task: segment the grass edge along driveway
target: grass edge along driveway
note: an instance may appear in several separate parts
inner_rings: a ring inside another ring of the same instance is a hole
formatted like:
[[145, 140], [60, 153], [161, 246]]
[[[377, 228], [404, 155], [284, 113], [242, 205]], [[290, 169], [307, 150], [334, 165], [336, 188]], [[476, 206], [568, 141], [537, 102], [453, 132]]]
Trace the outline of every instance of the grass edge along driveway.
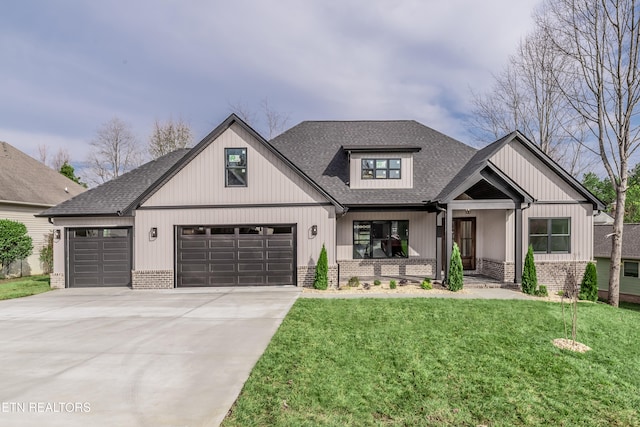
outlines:
[[223, 426], [266, 425], [359, 425], [508, 426], [552, 425], [559, 426], [640, 426], [640, 312], [597, 304], [580, 304], [578, 311], [578, 340], [594, 349], [584, 354], [558, 349], [551, 344], [552, 339], [564, 337], [561, 304], [532, 301], [422, 299], [370, 299], [344, 300], [298, 299], [252, 372]]
[[0, 300], [13, 299], [37, 294], [49, 291], [51, 290], [50, 283], [50, 279], [48, 275], [39, 275], [35, 276], [29, 276], [13, 279], [0, 279]]

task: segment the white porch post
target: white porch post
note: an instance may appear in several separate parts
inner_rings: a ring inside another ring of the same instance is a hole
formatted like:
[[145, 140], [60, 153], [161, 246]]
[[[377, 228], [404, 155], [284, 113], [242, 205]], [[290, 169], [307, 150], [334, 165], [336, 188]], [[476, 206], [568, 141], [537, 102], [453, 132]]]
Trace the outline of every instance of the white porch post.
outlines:
[[449, 269], [450, 267], [453, 239], [452, 226], [453, 228], [453, 215], [452, 213], [453, 209], [450, 202], [447, 206], [446, 217], [446, 226], [444, 230], [446, 238], [446, 251], [445, 256], [446, 266], [444, 274], [445, 280], [448, 280]]
[[443, 226], [443, 219], [444, 213], [441, 211], [436, 214], [436, 263], [435, 280], [442, 281], [442, 268], [443, 264], [442, 253], [442, 249], [443, 237], [445, 232]]

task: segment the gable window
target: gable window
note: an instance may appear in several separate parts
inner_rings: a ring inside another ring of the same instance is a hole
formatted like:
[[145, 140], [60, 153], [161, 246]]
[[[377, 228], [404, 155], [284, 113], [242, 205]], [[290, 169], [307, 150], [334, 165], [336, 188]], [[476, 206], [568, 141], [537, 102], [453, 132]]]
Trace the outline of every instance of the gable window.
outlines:
[[570, 223], [570, 218], [531, 218], [529, 221], [529, 244], [532, 246], [535, 253], [570, 253], [570, 242], [571, 238]]
[[362, 170], [361, 179], [401, 179], [401, 159], [362, 159]]
[[247, 187], [247, 148], [225, 148], [225, 187]]
[[639, 276], [639, 264], [638, 262], [628, 261], [624, 261], [624, 273], [623, 273], [625, 277], [631, 277], [638, 278]]
[[353, 221], [353, 259], [377, 258], [408, 257], [408, 251], [409, 221]]

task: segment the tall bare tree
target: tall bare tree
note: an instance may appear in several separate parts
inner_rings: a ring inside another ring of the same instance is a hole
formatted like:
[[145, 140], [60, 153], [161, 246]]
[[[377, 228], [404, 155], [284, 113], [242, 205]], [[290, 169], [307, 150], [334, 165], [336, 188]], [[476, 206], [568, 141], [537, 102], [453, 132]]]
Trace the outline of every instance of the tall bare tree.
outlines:
[[70, 165], [70, 155], [69, 151], [65, 148], [61, 147], [57, 151], [53, 158], [51, 160], [51, 166], [54, 170], [59, 171], [65, 163]]
[[[283, 132], [287, 127], [289, 119], [289, 115], [275, 110], [271, 105], [268, 98], [266, 97], [261, 100], [258, 113], [245, 103], [238, 102], [234, 103], [229, 103], [229, 109], [248, 124], [256, 129], [269, 139], [271, 139]], [[260, 115], [263, 119], [258, 119]]]
[[49, 149], [48, 145], [47, 145], [43, 143], [42, 144], [38, 144], [37, 148], [38, 152], [38, 160], [42, 163], [46, 165], [48, 164], [48, 159]]
[[568, 60], [555, 49], [546, 32], [537, 29], [520, 42], [516, 53], [509, 58], [509, 63], [502, 72], [494, 77], [494, 84], [490, 92], [483, 94], [473, 94], [474, 111], [470, 121], [472, 133], [481, 140], [488, 142], [517, 128], [574, 176], [590, 165], [589, 153], [585, 145], [585, 133], [573, 110], [564, 99], [557, 85], [562, 85], [566, 76], [558, 77], [558, 72], [567, 66]]
[[562, 75], [567, 76], [566, 85], [561, 87], [564, 97], [586, 125], [597, 143], [599, 156], [616, 192], [612, 245], [611, 267], [609, 274], [609, 303], [616, 307], [619, 302], [619, 284], [624, 215], [629, 176], [630, 159], [640, 145], [640, 125], [638, 119], [640, 96], [640, 71], [638, 67], [640, 48], [640, 4], [635, 0], [547, 0], [544, 7], [537, 16], [537, 23], [553, 42], [555, 48], [571, 62]]
[[98, 127], [95, 138], [90, 142], [91, 148], [88, 158], [88, 169], [90, 173], [89, 179], [97, 184], [103, 183], [119, 176], [127, 172], [141, 164], [142, 160], [142, 154], [139, 145], [130, 125], [118, 118], [114, 118]]
[[164, 122], [155, 121], [153, 131], [149, 139], [148, 150], [152, 158], [155, 159], [178, 149], [188, 147], [192, 142], [193, 138], [191, 129], [189, 125], [181, 119], [176, 120], [170, 119]]

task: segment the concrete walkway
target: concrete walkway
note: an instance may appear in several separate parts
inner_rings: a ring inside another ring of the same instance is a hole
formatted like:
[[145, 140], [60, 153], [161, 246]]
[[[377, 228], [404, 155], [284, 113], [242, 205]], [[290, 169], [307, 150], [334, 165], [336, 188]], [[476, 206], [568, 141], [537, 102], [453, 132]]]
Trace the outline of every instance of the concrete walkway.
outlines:
[[0, 426], [218, 426], [240, 392], [253, 367], [300, 293], [300, 289], [291, 287], [271, 288], [182, 289], [148, 291], [124, 289], [64, 289], [30, 297], [0, 302]]

